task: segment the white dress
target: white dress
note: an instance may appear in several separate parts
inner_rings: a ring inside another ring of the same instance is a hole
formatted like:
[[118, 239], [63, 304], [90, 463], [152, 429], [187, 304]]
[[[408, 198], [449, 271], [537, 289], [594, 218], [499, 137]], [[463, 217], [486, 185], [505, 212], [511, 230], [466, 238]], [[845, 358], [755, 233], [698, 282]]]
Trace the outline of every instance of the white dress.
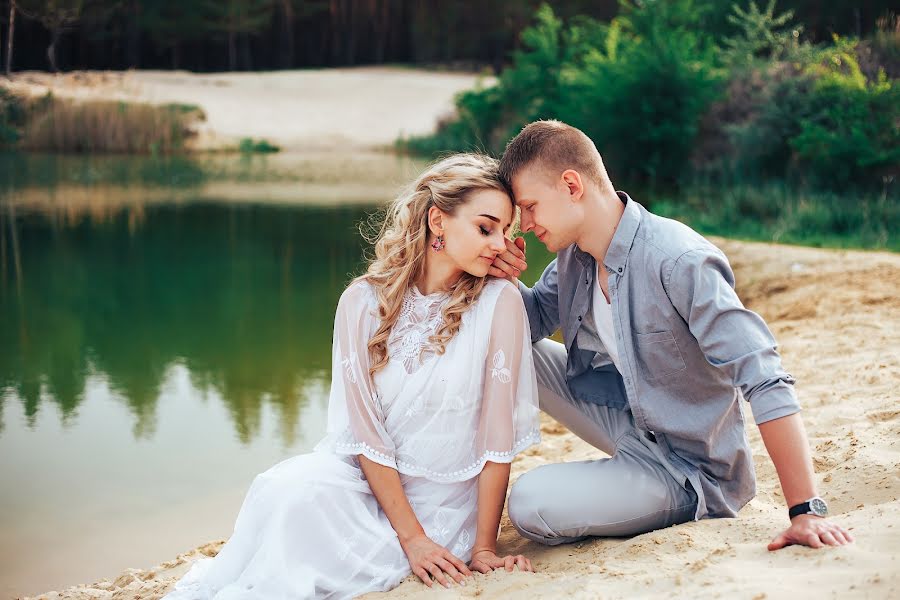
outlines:
[[406, 496], [428, 536], [468, 563], [476, 534], [477, 478], [486, 462], [509, 463], [517, 453], [539, 441], [537, 394], [527, 319], [519, 292], [508, 281], [489, 280], [477, 302], [463, 314], [461, 326], [441, 356], [429, 350], [428, 338], [437, 331], [446, 294], [423, 295], [411, 287], [388, 342], [389, 364], [371, 378], [367, 342], [378, 328], [377, 303], [372, 287], [364, 281], [349, 286], [340, 299], [335, 320], [332, 385], [329, 402], [328, 433], [312, 453], [287, 459], [255, 478], [237, 518], [233, 535], [215, 558], [197, 561], [166, 598], [170, 600], [225, 599], [349, 598], [366, 592], [390, 590], [411, 572], [395, 532], [363, 476], [357, 455], [398, 470]]

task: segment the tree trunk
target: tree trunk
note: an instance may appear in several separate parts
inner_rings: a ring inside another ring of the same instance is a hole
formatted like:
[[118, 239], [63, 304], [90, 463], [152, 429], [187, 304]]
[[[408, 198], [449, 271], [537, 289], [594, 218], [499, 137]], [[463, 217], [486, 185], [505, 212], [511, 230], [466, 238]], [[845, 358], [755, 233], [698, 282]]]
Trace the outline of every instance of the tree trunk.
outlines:
[[236, 36], [234, 31], [229, 31], [228, 34], [229, 67], [229, 71], [236, 71], [237, 59]]
[[8, 28], [7, 51], [5, 69], [6, 77], [11, 79], [13, 45], [14, 29], [14, 24], [16, 9], [16, 4], [15, 0], [10, 0], [9, 23]]
[[282, 12], [283, 24], [281, 40], [280, 57], [280, 63], [282, 68], [289, 69], [293, 67], [295, 50], [294, 49], [294, 38], [293, 31], [294, 17], [293, 8], [291, 0], [281, 0], [280, 5]]
[[127, 35], [125, 43], [125, 51], [127, 68], [138, 68], [140, 63], [140, 31], [139, 16], [140, 6], [136, 0], [132, 0], [128, 16], [127, 31]]
[[51, 42], [47, 49], [47, 55], [51, 72], [56, 73], [58, 72], [58, 66], [56, 60], [56, 49], [60, 36], [60, 32], [58, 28], [54, 27], [51, 32]]

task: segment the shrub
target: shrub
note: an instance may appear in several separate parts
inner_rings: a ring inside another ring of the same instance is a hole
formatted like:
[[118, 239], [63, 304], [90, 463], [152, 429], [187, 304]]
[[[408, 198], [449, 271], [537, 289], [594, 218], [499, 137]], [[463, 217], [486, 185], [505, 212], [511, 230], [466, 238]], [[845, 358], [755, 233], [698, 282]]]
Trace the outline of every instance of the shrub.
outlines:
[[199, 108], [180, 105], [156, 105], [107, 101], [77, 101], [60, 99], [48, 95], [32, 101], [27, 110], [27, 120], [19, 147], [26, 150], [71, 153], [97, 153], [168, 154], [181, 151], [186, 140], [192, 134], [191, 124], [206, 117]]

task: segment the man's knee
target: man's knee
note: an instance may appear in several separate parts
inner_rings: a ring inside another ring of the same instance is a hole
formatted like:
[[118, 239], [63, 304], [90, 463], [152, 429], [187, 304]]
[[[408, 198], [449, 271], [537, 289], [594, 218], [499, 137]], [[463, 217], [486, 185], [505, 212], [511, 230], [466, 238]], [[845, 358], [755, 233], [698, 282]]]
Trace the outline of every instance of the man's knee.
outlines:
[[548, 504], [548, 491], [541, 486], [539, 473], [532, 471], [521, 476], [512, 487], [510, 493], [508, 501], [508, 513], [511, 523], [522, 536], [533, 541], [549, 545], [555, 545], [568, 542], [573, 540], [559, 535], [546, 521], [545, 517], [550, 508]]

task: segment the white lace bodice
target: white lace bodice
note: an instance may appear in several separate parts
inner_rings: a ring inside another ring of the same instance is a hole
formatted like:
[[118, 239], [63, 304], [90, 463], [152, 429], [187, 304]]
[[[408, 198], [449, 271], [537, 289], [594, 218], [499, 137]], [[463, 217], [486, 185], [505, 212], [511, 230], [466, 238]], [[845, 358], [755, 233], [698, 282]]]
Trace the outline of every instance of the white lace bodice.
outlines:
[[462, 481], [477, 475], [487, 460], [509, 463], [518, 452], [539, 440], [537, 393], [527, 319], [519, 292], [505, 281], [493, 280], [486, 285], [478, 301], [463, 314], [461, 326], [440, 355], [433, 352], [429, 339], [441, 325], [441, 310], [448, 297], [444, 294], [423, 295], [413, 287], [407, 292], [399, 319], [388, 338], [388, 365], [370, 377], [367, 342], [378, 328], [377, 300], [368, 282], [352, 284], [341, 298], [336, 317], [334, 344], [334, 367], [329, 408], [329, 436], [318, 446], [341, 454], [360, 455], [409, 475], [423, 476], [436, 481]]
[[408, 375], [414, 373], [435, 354], [429, 339], [436, 334], [442, 323], [442, 308], [450, 296], [441, 293], [424, 295], [415, 287], [411, 287], [405, 294], [399, 317], [392, 330], [387, 345], [389, 359], [401, 362]]

